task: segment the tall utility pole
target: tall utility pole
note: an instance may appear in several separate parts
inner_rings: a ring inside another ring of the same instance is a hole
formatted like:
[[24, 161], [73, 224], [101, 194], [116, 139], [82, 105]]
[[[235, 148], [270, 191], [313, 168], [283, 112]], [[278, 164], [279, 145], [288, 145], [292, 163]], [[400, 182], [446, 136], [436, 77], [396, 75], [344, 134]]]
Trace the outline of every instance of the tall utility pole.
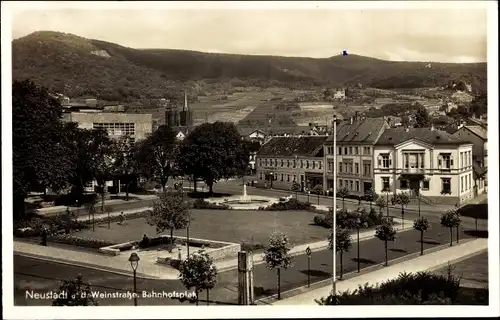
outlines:
[[336, 122], [337, 118], [335, 113], [334, 115], [333, 120], [333, 147], [334, 153], [333, 151], [334, 158], [333, 156], [334, 161], [333, 170], [333, 205], [332, 212], [333, 216], [332, 231], [332, 241], [333, 247], [332, 245], [333, 259], [333, 278], [332, 282], [333, 290], [333, 295], [336, 296], [336, 175], [337, 159], [336, 154], [337, 156], [336, 137]]

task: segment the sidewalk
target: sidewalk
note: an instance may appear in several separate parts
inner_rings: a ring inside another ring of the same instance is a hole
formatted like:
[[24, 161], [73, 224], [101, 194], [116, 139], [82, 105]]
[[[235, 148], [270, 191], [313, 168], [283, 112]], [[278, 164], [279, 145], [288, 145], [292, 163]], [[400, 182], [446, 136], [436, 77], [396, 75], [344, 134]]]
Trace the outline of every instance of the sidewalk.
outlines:
[[[383, 282], [396, 277], [402, 272], [413, 273], [424, 271], [432, 271], [446, 265], [473, 255], [488, 248], [488, 239], [476, 239], [444, 249], [393, 265], [349, 279], [337, 282], [336, 287], [337, 291], [342, 292], [349, 290], [352, 291], [365, 283], [374, 284]], [[313, 300], [328, 296], [331, 293], [332, 285], [330, 280], [330, 284], [318, 289], [313, 290], [288, 298], [274, 302], [273, 305], [319, 305]]]
[[[328, 240], [311, 243], [303, 244], [295, 246], [289, 252], [292, 256], [304, 254], [308, 246], [313, 252], [323, 250], [328, 247]], [[238, 268], [237, 267], [237, 258], [229, 259], [217, 261], [215, 263], [219, 272], [222, 272]], [[404, 229], [402, 229], [402, 220], [398, 218], [394, 218], [395, 222], [399, 224], [395, 227], [398, 232], [404, 231], [412, 229], [413, 221], [407, 220], [405, 219], [404, 225]], [[374, 229], [360, 232], [360, 241], [368, 240], [374, 238], [375, 233]], [[254, 265], [258, 265], [264, 263], [262, 253], [253, 254], [253, 261]], [[351, 235], [353, 239], [357, 239], [357, 235], [355, 233]]]
[[[122, 212], [125, 217], [125, 219], [127, 219], [127, 215], [142, 211], [151, 210], [154, 208], [152, 207], [143, 207], [139, 208], [136, 208], [127, 210], [110, 212], [108, 216], [108, 213], [104, 213], [94, 214], [94, 217], [90, 216], [91, 221], [93, 217], [95, 220], [104, 219], [108, 217], [112, 217], [119, 216]], [[89, 215], [85, 215], [81, 215], [77, 217], [78, 222], [79, 221], [89, 221]]]

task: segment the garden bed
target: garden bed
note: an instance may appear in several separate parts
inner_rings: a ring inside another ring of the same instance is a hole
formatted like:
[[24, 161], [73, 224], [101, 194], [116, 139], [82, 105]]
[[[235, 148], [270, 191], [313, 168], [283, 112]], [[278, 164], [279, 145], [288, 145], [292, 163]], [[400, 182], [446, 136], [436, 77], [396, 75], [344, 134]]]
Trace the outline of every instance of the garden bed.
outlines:
[[193, 202], [192, 207], [192, 208], [197, 209], [206, 209], [223, 210], [227, 210], [231, 209], [230, 206], [227, 205], [222, 203], [221, 204], [213, 203], [207, 201], [203, 199], [197, 199]]
[[[173, 245], [171, 242], [171, 238], [167, 235], [163, 235], [149, 239], [146, 241], [131, 241], [123, 243], [110, 245], [99, 248], [100, 253], [112, 255], [118, 255], [123, 252], [136, 249], [140, 251], [149, 250], [153, 248], [162, 248], [170, 253], [175, 249], [186, 245], [187, 239], [184, 237], [174, 237]], [[215, 241], [203, 239], [191, 238], [189, 240], [189, 246], [193, 248], [202, 248], [215, 260], [237, 256], [237, 252], [241, 250], [241, 245], [229, 242]], [[164, 261], [164, 258], [159, 258], [159, 261]]]

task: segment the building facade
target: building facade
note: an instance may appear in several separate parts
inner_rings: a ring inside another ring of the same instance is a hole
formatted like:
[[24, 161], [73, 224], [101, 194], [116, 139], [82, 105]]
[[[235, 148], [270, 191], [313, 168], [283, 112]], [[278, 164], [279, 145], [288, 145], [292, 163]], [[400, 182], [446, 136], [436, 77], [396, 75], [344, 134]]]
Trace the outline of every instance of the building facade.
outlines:
[[[333, 149], [333, 136], [328, 137], [324, 146], [324, 160], [326, 164], [323, 184], [326, 186], [326, 190], [329, 194], [333, 189], [333, 179], [337, 178], [337, 190], [343, 187], [347, 187], [353, 196], [364, 196], [365, 192], [373, 187], [373, 171], [374, 167], [373, 154], [373, 148], [379, 137], [389, 126], [386, 120], [382, 118], [367, 118], [340, 124], [337, 128], [337, 142], [336, 150]], [[336, 153], [337, 163], [334, 164], [334, 152]], [[336, 176], [334, 176], [334, 166], [336, 167]]]
[[256, 156], [256, 170], [258, 181], [257, 186], [261, 187], [287, 190], [291, 189], [293, 182], [297, 182], [301, 186], [302, 190], [311, 189], [316, 185], [322, 185], [323, 181], [324, 162], [323, 151], [323, 144], [327, 136], [303, 136], [299, 137], [273, 137], [261, 147]]
[[63, 113], [63, 121], [77, 123], [79, 128], [90, 129], [94, 129], [98, 128], [105, 129], [111, 138], [118, 138], [127, 135], [135, 142], [146, 138], [152, 131], [152, 114], [138, 114], [97, 112], [70, 112], [68, 113]]
[[473, 161], [481, 167], [487, 168], [487, 154], [488, 156], [487, 147], [487, 133], [486, 129], [480, 126], [461, 126], [453, 135], [461, 139], [466, 141], [470, 141], [473, 145]]
[[398, 128], [392, 128], [384, 131], [374, 147], [374, 158], [375, 162], [374, 177], [374, 191], [390, 198], [400, 192], [406, 192], [414, 199], [420, 191], [421, 201], [436, 204], [460, 204], [474, 197], [474, 185], [472, 151], [472, 143], [462, 140], [446, 132], [429, 128], [414, 128], [410, 129]]

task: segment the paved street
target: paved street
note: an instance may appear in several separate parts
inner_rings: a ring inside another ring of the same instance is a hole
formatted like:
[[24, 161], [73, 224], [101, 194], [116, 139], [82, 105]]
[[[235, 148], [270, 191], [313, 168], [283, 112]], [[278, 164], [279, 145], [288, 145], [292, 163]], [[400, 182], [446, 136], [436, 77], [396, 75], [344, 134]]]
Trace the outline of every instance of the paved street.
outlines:
[[[25, 300], [25, 293], [27, 289], [46, 290], [57, 289], [60, 280], [65, 280], [75, 276], [80, 272], [84, 277], [85, 281], [89, 281], [95, 290], [111, 292], [132, 290], [132, 278], [107, 272], [43, 261], [18, 256], [14, 256], [14, 270], [15, 304], [20, 305], [50, 305], [51, 301], [43, 300]], [[235, 304], [237, 300], [237, 272], [233, 270], [219, 274], [217, 287], [210, 293], [210, 300], [226, 304]], [[307, 258], [304, 254], [294, 258], [295, 263], [292, 268], [282, 271], [282, 292], [306, 284], [307, 280]], [[413, 230], [400, 233], [396, 242], [389, 244], [389, 260], [420, 251], [419, 234]], [[274, 294], [276, 285], [276, 271], [267, 270], [264, 264], [255, 266], [254, 277], [256, 298]], [[384, 254], [383, 243], [376, 239], [362, 241], [360, 246], [361, 268], [378, 264], [384, 262]], [[329, 278], [331, 274], [332, 253], [327, 250], [312, 252], [311, 281], [313, 282]], [[137, 286], [139, 291], [145, 290], [186, 292], [179, 281], [157, 280], [148, 280], [138, 279]], [[433, 223], [431, 230], [427, 232], [424, 241], [424, 248], [428, 248], [438, 245], [449, 243], [449, 231]], [[357, 267], [356, 256], [356, 242], [350, 252], [344, 254], [344, 273], [355, 271]], [[165, 305], [180, 304], [179, 301], [168, 299], [147, 299], [139, 298], [139, 304], [146, 305]], [[133, 301], [127, 299], [99, 300], [101, 305], [132, 305]], [[460, 237], [463, 239], [471, 236], [466, 234], [462, 231]], [[205, 292], [199, 298], [205, 301]], [[337, 273], [341, 272], [339, 264]]]

